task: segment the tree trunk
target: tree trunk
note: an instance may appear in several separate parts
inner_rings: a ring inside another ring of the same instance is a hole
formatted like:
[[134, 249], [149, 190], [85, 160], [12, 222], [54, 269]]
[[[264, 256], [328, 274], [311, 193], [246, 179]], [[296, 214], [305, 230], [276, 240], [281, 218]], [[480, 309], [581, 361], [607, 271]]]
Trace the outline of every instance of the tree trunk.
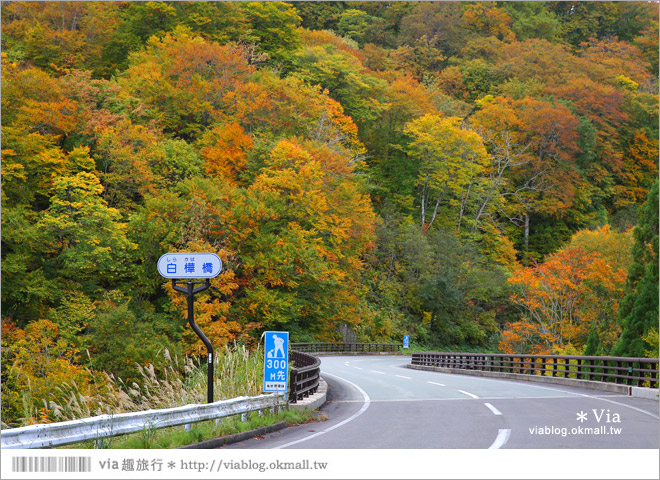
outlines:
[[524, 235], [524, 250], [526, 254], [528, 252], [529, 236], [529, 216], [527, 212], [525, 214]]

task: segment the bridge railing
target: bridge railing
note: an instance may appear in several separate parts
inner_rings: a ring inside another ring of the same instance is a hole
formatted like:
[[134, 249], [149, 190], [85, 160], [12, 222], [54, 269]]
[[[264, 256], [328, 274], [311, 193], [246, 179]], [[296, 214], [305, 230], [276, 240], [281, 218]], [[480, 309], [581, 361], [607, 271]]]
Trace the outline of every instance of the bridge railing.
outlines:
[[289, 384], [289, 402], [294, 403], [315, 393], [318, 389], [319, 385], [321, 360], [319, 358], [307, 353], [294, 350], [291, 350], [289, 355], [294, 364], [294, 368], [292, 369]]
[[647, 358], [588, 356], [532, 355], [508, 354], [461, 353], [442, 352], [412, 353], [411, 365], [434, 366], [444, 368], [525, 374], [590, 380], [637, 386], [658, 387], [659, 358]]
[[325, 343], [309, 342], [307, 343], [293, 343], [290, 348], [299, 352], [312, 353], [396, 353], [400, 352], [402, 345], [398, 344], [372, 343]]

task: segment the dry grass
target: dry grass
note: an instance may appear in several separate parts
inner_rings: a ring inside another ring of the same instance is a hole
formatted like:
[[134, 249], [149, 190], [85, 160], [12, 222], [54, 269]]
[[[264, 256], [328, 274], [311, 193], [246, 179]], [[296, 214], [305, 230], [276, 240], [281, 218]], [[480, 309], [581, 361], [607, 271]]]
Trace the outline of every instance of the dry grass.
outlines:
[[[207, 403], [207, 366], [198, 359], [186, 358], [181, 361], [164, 351], [167, 365], [162, 371], [157, 372], [151, 364], [146, 366], [136, 365], [142, 380], [128, 384], [121, 379], [105, 373], [101, 374], [95, 383], [94, 394], [84, 394], [75, 383], [60, 385], [50, 400], [44, 401], [44, 407], [49, 412], [47, 420], [58, 422], [90, 417], [103, 414], [114, 414], [153, 409], [167, 408], [197, 403]], [[261, 349], [251, 352], [243, 345], [233, 345], [216, 353], [214, 360], [214, 397], [215, 401], [243, 396], [254, 396], [262, 393], [263, 354]], [[26, 411], [38, 411], [42, 406], [25, 405]], [[25, 400], [30, 403], [30, 394], [26, 391]]]

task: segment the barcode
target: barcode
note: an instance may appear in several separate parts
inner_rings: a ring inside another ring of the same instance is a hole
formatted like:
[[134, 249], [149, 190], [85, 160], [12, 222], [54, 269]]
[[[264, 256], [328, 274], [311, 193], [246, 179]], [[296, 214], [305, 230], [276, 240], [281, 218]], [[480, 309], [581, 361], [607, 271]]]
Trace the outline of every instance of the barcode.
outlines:
[[73, 457], [60, 457], [31, 456], [27, 457], [12, 457], [12, 472], [91, 472], [91, 457], [85, 457], [81, 456]]

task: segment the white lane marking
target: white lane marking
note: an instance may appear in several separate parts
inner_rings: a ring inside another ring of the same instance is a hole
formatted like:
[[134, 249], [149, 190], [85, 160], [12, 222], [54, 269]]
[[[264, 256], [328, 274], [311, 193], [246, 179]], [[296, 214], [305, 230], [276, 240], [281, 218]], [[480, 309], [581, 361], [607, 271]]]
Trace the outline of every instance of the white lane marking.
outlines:
[[445, 384], [437, 383], [438, 382], [427, 381], [427, 383], [440, 386], [446, 386]]
[[494, 415], [502, 415], [502, 414], [499, 410], [489, 403], [484, 403], [485, 406], [491, 410]]
[[499, 429], [498, 435], [493, 443], [488, 449], [498, 449], [505, 445], [509, 438], [510, 437], [511, 429]]
[[[618, 394], [614, 395], [610, 394], [605, 394], [597, 396], [579, 393], [557, 388], [540, 386], [540, 385], [525, 384], [526, 388], [547, 390], [564, 393], [569, 395], [567, 398], [578, 396], [600, 400], [628, 408], [657, 419], [660, 418], [658, 415], [642, 409], [623, 403], [617, 402], [603, 398], [607, 396], [629, 398], [630, 396]], [[506, 383], [513, 385], [520, 386], [519, 382], [503, 379], [479, 377], [479, 381]], [[519, 397], [507, 397], [512, 399], [553, 398], [551, 397], [545, 397], [521, 396]], [[489, 397], [495, 399], [499, 397]], [[558, 396], [557, 398], [563, 398]]]
[[359, 370], [363, 370], [362, 369], [361, 367], [354, 367], [356, 366], [352, 367]]
[[370, 370], [369, 371], [371, 372], [381, 374], [385, 374], [385, 372]]
[[[468, 399], [464, 397], [451, 397], [439, 398], [435, 397], [433, 398], [418, 398], [412, 399], [406, 398], [371, 400], [372, 403], [383, 402], [425, 402], [464, 401]], [[480, 397], [481, 400], [492, 400], [496, 401], [505, 400], [528, 400], [547, 399], [551, 400], [558, 399], [575, 399], [575, 396], [536, 396], [532, 397]], [[362, 402], [362, 400], [333, 400], [332, 403], [355, 403]]]
[[[467, 401], [467, 398], [460, 397], [462, 398], [413, 398], [381, 399], [372, 399], [371, 402], [372, 404], [379, 403], [399, 403], [422, 402], [436, 402], [448, 400], [459, 401]], [[362, 400], [333, 400], [332, 403], [358, 403], [362, 402]]]
[[370, 405], [371, 400], [367, 393], [360, 387], [354, 383], [341, 377], [325, 372], [323, 372], [323, 376], [328, 375], [339, 379], [354, 387], [363, 397], [363, 404], [360, 410], [348, 418], [339, 423], [327, 428], [322, 431], [301, 439], [293, 441], [273, 448], [275, 449], [282, 449], [311, 439], [329, 432], [346, 424], [352, 421], [364, 413]]
[[468, 392], [461, 390], [459, 390], [457, 391], [466, 395], [476, 399], [479, 398], [478, 396]]
[[405, 376], [401, 375], [397, 375], [399, 374], [395, 375], [397, 377], [407, 379], [413, 379], [410, 377]]

